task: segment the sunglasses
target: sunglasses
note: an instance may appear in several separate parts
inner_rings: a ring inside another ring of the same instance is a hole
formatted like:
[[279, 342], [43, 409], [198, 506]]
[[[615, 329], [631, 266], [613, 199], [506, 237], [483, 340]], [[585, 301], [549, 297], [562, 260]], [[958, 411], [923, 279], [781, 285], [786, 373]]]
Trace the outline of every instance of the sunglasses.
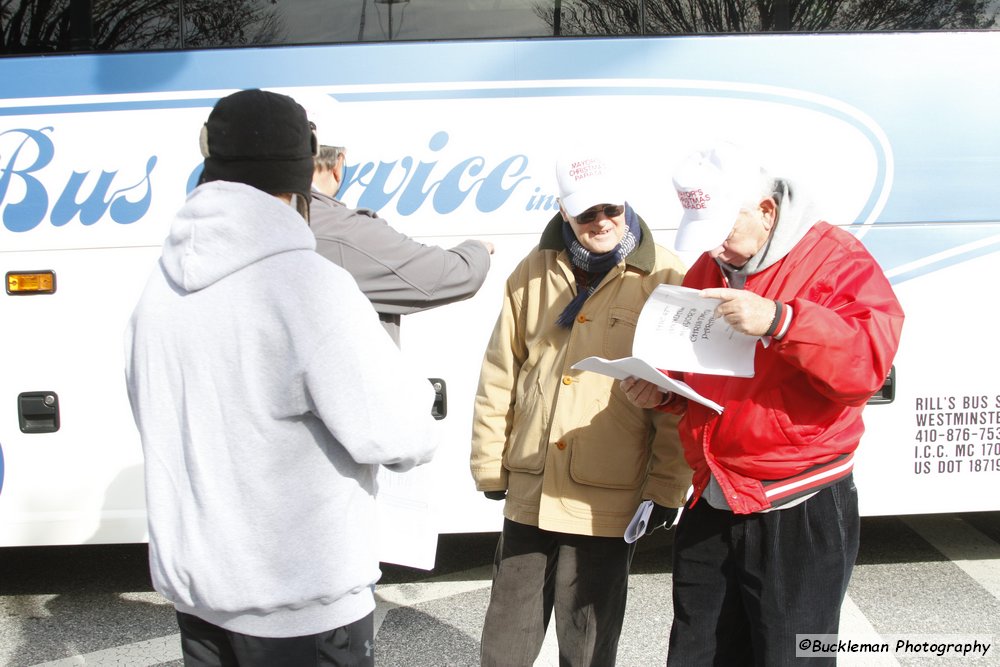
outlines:
[[593, 207], [586, 210], [575, 217], [577, 223], [583, 225], [595, 222], [601, 213], [608, 218], [613, 218], [621, 215], [624, 211], [624, 206], [620, 205], [605, 204]]

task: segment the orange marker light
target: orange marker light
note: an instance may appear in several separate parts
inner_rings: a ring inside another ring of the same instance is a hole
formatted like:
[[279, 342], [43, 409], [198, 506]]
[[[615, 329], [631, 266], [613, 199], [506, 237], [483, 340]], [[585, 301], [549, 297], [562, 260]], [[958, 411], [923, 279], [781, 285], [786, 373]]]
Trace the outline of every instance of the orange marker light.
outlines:
[[6, 277], [7, 293], [11, 295], [46, 294], [54, 294], [56, 287], [56, 279], [53, 271], [36, 271], [32, 272], [7, 272]]

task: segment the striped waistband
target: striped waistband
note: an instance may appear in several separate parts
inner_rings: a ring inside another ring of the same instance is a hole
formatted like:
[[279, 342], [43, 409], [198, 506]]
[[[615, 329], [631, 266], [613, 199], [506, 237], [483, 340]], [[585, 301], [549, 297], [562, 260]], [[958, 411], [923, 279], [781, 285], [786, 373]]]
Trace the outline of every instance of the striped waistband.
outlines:
[[767, 498], [773, 507], [779, 507], [837, 482], [849, 475], [853, 469], [854, 451], [841, 455], [832, 460], [812, 467], [791, 477], [778, 480], [761, 481]]

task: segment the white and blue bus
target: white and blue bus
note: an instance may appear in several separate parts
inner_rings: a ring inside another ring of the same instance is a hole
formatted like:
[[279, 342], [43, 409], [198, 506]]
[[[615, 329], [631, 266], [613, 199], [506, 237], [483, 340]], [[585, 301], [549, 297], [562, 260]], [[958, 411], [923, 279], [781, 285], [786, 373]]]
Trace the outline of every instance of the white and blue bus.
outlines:
[[865, 413], [867, 428], [854, 469], [864, 515], [1000, 510], [1000, 355], [996, 351], [991, 277], [1000, 259], [1000, 37], [997, 1], [888, 0], [884, 2], [588, 0], [172, 0], [135, 2], [0, 0], [0, 266], [7, 288], [0, 296], [0, 546], [133, 542], [146, 539], [141, 450], [124, 389], [122, 330], [200, 164], [198, 131], [219, 96], [254, 86], [293, 95], [318, 124], [321, 142], [348, 147], [348, 175], [339, 197], [350, 205], [374, 209], [398, 229], [425, 242], [449, 246], [469, 237], [490, 240], [497, 248], [488, 282], [473, 299], [404, 318], [401, 344], [431, 378], [443, 379], [443, 449], [421, 472], [435, 532], [498, 531], [500, 508], [475, 492], [468, 470], [472, 399], [485, 346], [499, 308], [504, 280], [556, 209], [553, 163], [567, 147], [594, 146], [621, 159], [631, 180], [631, 204], [649, 222], [659, 243], [670, 248], [680, 210], [669, 184], [671, 169], [689, 151], [720, 138], [758, 149], [777, 172], [802, 180], [826, 205], [826, 218], [862, 238], [890, 278], [908, 316], [894, 371]]

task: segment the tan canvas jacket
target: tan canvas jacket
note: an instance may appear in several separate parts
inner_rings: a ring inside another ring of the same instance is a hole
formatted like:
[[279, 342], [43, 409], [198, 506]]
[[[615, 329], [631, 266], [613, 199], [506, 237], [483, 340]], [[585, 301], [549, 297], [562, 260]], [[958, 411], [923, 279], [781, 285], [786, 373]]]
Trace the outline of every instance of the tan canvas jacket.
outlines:
[[476, 399], [472, 443], [471, 468], [478, 491], [507, 490], [504, 516], [514, 521], [558, 532], [620, 538], [641, 500], [647, 497], [664, 506], [682, 506], [692, 478], [678, 439], [675, 416], [637, 408], [628, 401], [616, 380], [596, 373], [570, 370], [577, 361], [594, 355], [612, 359], [629, 356], [638, 316], [649, 294], [660, 283], [680, 284], [684, 268], [676, 257], [654, 243], [651, 232], [641, 220], [642, 240], [634, 252], [610, 272], [587, 300], [571, 330], [559, 327], [555, 320], [576, 293], [575, 278], [560, 231], [561, 219], [557, 215], [547, 226], [538, 245], [508, 277], [503, 305], [485, 355]]

